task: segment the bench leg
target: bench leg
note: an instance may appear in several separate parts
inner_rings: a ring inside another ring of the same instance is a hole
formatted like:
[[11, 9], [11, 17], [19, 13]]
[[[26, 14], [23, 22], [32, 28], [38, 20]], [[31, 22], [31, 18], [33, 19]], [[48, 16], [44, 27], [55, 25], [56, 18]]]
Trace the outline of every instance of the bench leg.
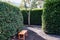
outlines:
[[28, 36], [28, 33], [26, 33], [26, 36]]
[[23, 35], [21, 36], [23, 37], [19, 36], [19, 40], [25, 40], [25, 35]]

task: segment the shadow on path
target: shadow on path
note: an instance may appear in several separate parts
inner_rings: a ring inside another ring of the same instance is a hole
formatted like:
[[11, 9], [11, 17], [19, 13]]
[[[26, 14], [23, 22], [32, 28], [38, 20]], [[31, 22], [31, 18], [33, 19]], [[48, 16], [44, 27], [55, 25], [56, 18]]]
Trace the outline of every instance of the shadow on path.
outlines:
[[28, 30], [28, 37], [26, 37], [26, 40], [46, 40], [43, 38], [39, 35], [33, 31], [29, 29], [26, 27], [25, 26], [24, 30]]
[[[26, 26], [22, 29], [24, 30], [28, 30], [28, 37], [27, 35], [26, 40], [53, 40], [51, 39], [56, 40], [60, 40], [60, 36], [58, 35], [54, 35], [46, 34], [42, 31], [41, 26], [32, 25], [31, 27]], [[18, 40], [16, 37], [14, 40]]]
[[[27, 35], [26, 40], [46, 40], [43, 38], [39, 35], [33, 31], [29, 29], [26, 27], [24, 27], [23, 30], [28, 30], [28, 37]], [[14, 40], [18, 40], [16, 37]]]
[[[47, 34], [43, 32], [43, 29], [42, 31], [41, 26], [35, 25], [31, 25], [31, 27], [26, 26], [24, 29], [26, 29], [30, 31], [29, 34], [30, 35], [36, 36], [32, 38], [34, 38], [34, 40], [53, 40], [51, 39], [56, 40], [60, 40], [60, 35]], [[33, 33], [30, 33], [31, 32]], [[31, 37], [30, 36], [30, 38], [31, 38]]]
[[40, 36], [36, 33], [30, 30], [28, 30], [28, 37], [26, 37], [26, 40], [46, 40]]

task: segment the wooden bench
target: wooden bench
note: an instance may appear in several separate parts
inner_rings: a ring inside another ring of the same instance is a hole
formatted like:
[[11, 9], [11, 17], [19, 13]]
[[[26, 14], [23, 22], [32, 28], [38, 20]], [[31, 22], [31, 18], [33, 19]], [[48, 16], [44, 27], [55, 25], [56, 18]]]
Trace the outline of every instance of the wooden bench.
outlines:
[[18, 39], [21, 40], [25, 40], [25, 36], [29, 36], [27, 34], [27, 30], [22, 30], [22, 31], [18, 33]]

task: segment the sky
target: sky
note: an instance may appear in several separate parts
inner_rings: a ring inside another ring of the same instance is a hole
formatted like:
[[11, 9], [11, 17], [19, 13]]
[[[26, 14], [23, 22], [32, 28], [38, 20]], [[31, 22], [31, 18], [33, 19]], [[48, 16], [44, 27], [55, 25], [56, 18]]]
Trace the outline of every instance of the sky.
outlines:
[[1, 0], [7, 2], [8, 2], [8, 1], [17, 6], [20, 6], [20, 4], [22, 0]]
[[15, 3], [21, 3], [22, 0], [1, 0], [4, 1], [9, 1]]
[[15, 3], [21, 3], [21, 0], [7, 0]]
[[23, 0], [1, 0], [4, 1], [8, 1], [16, 3], [19, 3]]
[[16, 6], [20, 6], [22, 0], [7, 0], [9, 1], [16, 5]]

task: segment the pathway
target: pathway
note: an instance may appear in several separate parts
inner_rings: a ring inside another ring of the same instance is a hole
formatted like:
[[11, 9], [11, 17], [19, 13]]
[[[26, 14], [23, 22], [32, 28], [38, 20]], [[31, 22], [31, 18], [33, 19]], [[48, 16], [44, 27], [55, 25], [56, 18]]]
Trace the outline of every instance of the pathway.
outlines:
[[[28, 37], [26, 37], [26, 40], [60, 40], [60, 36], [56, 35], [51, 35], [45, 34], [42, 30], [40, 26], [35, 26], [37, 25], [31, 27], [25, 26], [24, 29], [28, 30]], [[17, 40], [16, 38], [15, 40]]]
[[[36, 25], [35, 26], [34, 25], [32, 27], [25, 27], [25, 29], [31, 30], [32, 32], [35, 32], [32, 34], [33, 36], [35, 36], [35, 40], [39, 39], [38, 40], [44, 39], [43, 40], [60, 40], [60, 35], [49, 35], [49, 34], [45, 34], [41, 28], [41, 26], [36, 26]], [[38, 37], [36, 36], [37, 33]], [[36, 38], [38, 38], [36, 39]], [[35, 34], [34, 33], [35, 33]], [[31, 35], [31, 34], [30, 34]], [[34, 34], [34, 35], [33, 34]]]

